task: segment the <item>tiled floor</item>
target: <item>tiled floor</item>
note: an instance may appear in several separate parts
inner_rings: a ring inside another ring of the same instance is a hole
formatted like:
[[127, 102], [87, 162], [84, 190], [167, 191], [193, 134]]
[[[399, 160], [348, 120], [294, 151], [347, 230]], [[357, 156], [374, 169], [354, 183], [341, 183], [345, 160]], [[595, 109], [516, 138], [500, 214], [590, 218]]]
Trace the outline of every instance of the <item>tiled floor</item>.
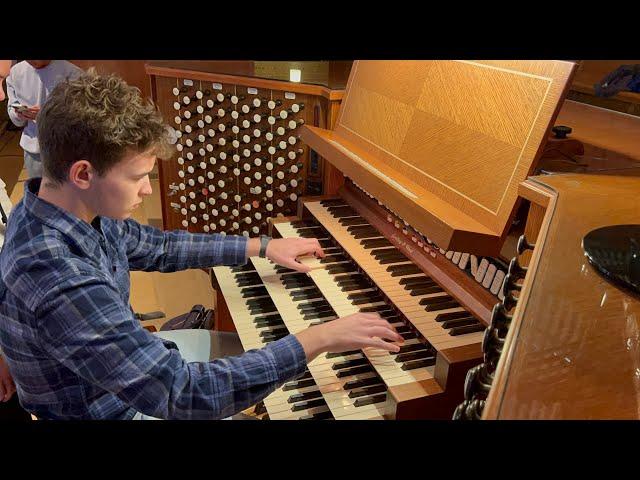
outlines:
[[[136, 312], [162, 311], [166, 314], [165, 318], [143, 322], [144, 325], [153, 325], [158, 329], [168, 319], [189, 311], [194, 304], [201, 304], [208, 308], [214, 308], [214, 294], [207, 274], [199, 269], [172, 273], [144, 272], [131, 272], [131, 304]], [[0, 176], [7, 185], [7, 191], [14, 205], [22, 198], [26, 173], [22, 168], [23, 154], [19, 144], [21, 131], [5, 131], [4, 126], [0, 124], [0, 162]], [[156, 226], [161, 224], [161, 211], [158, 181], [153, 179], [153, 194], [144, 199], [143, 207], [135, 211], [134, 218], [139, 222]]]

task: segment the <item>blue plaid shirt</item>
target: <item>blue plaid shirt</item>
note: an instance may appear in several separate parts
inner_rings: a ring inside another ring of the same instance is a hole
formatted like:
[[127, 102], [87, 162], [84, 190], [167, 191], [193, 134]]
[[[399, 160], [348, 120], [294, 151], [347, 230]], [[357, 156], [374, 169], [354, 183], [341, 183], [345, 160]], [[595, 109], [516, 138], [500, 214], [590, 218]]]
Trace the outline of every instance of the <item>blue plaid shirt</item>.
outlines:
[[129, 303], [129, 270], [172, 272], [189, 268], [246, 263], [246, 237], [186, 233], [182, 231], [164, 232], [131, 220], [119, 221], [100, 217], [91, 225], [37, 197], [40, 179], [28, 181], [24, 198], [11, 213], [4, 247], [0, 255], [0, 344], [14, 378], [21, 405], [41, 419], [131, 419], [138, 411], [150, 416], [168, 419], [213, 419], [227, 417], [259, 401], [285, 382], [302, 374], [307, 366], [304, 351], [296, 338], [291, 334], [260, 349], [246, 352], [242, 355], [206, 362], [186, 363], [174, 345], [146, 331], [134, 316]]

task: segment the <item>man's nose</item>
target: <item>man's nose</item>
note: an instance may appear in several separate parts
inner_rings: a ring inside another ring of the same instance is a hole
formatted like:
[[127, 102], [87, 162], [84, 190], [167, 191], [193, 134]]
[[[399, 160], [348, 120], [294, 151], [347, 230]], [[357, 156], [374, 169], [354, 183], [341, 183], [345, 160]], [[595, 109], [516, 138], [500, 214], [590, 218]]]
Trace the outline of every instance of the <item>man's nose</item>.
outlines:
[[149, 177], [147, 175], [146, 180], [140, 192], [141, 195], [148, 195], [152, 194], [152, 189]]

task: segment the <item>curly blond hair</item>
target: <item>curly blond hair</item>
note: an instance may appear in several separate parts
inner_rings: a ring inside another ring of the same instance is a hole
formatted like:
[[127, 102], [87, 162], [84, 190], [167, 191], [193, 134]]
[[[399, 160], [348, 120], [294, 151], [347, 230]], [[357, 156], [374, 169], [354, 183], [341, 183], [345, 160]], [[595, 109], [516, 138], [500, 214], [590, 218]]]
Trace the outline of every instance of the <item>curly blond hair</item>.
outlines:
[[62, 184], [67, 180], [70, 167], [75, 162], [82, 159], [89, 161], [101, 177], [128, 154], [147, 152], [161, 158], [169, 158], [172, 152], [168, 127], [152, 102], [142, 98], [139, 89], [129, 85], [117, 75], [100, 75], [92, 68], [78, 78], [59, 83], [52, 91], [37, 118], [38, 136], [45, 175], [55, 183]]

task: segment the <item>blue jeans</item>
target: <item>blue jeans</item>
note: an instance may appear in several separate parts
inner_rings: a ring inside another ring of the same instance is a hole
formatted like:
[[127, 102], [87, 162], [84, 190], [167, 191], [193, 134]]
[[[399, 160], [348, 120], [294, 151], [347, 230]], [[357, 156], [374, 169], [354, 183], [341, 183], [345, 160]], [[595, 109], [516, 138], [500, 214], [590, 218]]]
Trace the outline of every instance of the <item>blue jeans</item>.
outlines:
[[29, 178], [42, 177], [43, 175], [43, 169], [40, 154], [31, 153], [24, 150], [24, 166], [27, 170]]

